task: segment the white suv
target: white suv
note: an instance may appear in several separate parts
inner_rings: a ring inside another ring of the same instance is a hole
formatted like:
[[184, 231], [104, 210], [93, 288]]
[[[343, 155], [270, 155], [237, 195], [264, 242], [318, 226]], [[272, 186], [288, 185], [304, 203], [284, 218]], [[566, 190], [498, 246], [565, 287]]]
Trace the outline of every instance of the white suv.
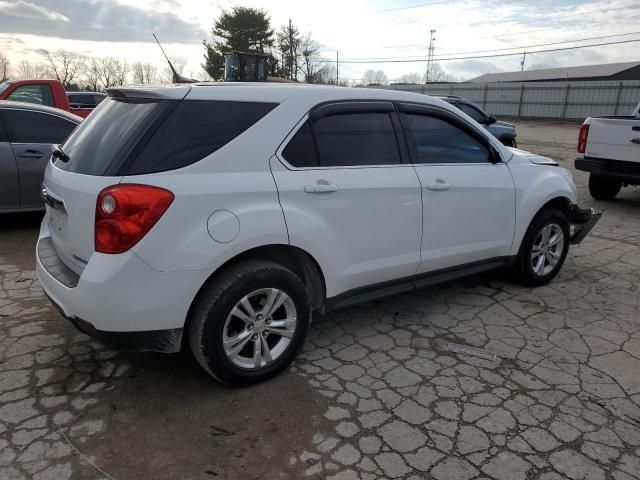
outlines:
[[271, 377], [290, 363], [304, 340], [313, 311], [324, 312], [498, 267], [511, 266], [521, 281], [533, 286], [547, 283], [560, 271], [570, 243], [580, 242], [600, 216], [576, 206], [576, 189], [569, 173], [548, 159], [506, 147], [468, 116], [443, 101], [417, 94], [379, 90], [275, 84], [197, 84], [186, 86], [111, 89], [109, 96], [54, 154], [46, 171], [42, 194], [47, 206], [37, 246], [37, 271], [44, 290], [63, 315], [84, 332], [106, 342], [139, 351], [177, 352], [187, 342], [201, 365], [222, 383], [247, 384]]

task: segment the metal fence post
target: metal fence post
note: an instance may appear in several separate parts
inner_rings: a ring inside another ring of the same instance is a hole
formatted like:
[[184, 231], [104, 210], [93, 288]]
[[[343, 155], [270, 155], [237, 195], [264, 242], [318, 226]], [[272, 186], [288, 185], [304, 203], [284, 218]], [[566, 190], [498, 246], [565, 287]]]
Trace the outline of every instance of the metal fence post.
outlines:
[[449, 88], [449, 95], [453, 95], [453, 84], [450, 83]]
[[484, 110], [486, 110], [487, 95], [488, 89], [488, 83], [485, 83], [485, 85], [483, 99], [482, 105]]
[[519, 99], [518, 112], [517, 116], [519, 117], [521, 116], [523, 100], [523, 97], [525, 89], [525, 85], [524, 82], [521, 86], [520, 97]]
[[562, 114], [561, 119], [566, 119], [566, 113], [568, 105], [568, 101], [570, 88], [570, 84], [568, 82], [566, 85]]
[[617, 92], [616, 101], [614, 109], [613, 115], [617, 115], [618, 113], [619, 106], [623, 87], [623, 82], [621, 81], [620, 80]]

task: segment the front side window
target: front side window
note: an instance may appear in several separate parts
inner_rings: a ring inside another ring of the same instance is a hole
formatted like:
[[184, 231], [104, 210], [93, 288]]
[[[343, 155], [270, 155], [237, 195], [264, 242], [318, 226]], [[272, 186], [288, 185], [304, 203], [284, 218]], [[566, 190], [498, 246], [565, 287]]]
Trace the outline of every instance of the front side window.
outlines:
[[23, 85], [18, 87], [8, 95], [7, 100], [38, 104], [51, 106], [55, 106], [52, 93], [49, 85], [43, 84], [38, 84], [34, 85]]
[[9, 138], [12, 143], [29, 143], [56, 144], [64, 142], [77, 125], [70, 121], [60, 117], [41, 112], [21, 110], [4, 110], [3, 115], [9, 134]]
[[480, 123], [486, 122], [486, 116], [480, 111], [476, 108], [467, 104], [461, 103], [457, 104], [458, 108], [477, 122]]
[[296, 133], [283, 152], [284, 158], [292, 165], [298, 167], [307, 167], [316, 165], [324, 167], [365, 166], [400, 164], [401, 159], [392, 121], [389, 113], [364, 112], [360, 113], [342, 113], [323, 117], [312, 123], [309, 121]]
[[491, 156], [489, 148], [459, 127], [443, 119], [433, 116], [421, 114], [402, 114], [404, 126], [410, 146], [413, 150], [417, 163], [424, 164], [477, 163], [486, 163], [490, 161]]

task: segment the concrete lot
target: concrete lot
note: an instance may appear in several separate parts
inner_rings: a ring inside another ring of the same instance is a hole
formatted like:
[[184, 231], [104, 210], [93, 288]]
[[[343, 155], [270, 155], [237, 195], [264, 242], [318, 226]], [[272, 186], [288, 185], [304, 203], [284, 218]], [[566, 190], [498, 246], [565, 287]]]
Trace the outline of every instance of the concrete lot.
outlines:
[[[549, 286], [533, 290], [511, 284], [500, 271], [316, 318], [302, 356], [289, 371], [272, 381], [252, 388], [232, 389], [219, 386], [203, 374], [189, 355], [123, 354], [107, 350], [75, 331], [46, 301], [35, 277], [33, 255], [39, 217], [15, 216], [0, 218], [0, 479], [124, 479], [426, 478], [461, 480], [488, 478], [503, 480], [542, 479], [628, 480], [640, 478], [640, 189], [625, 189], [616, 202], [594, 203], [586, 191], [586, 174], [575, 173], [582, 203], [607, 209], [606, 215], [583, 244], [571, 250], [561, 275]], [[519, 147], [556, 158], [571, 169], [578, 125], [519, 121]], [[496, 361], [448, 352], [450, 342], [483, 348], [498, 354]]]

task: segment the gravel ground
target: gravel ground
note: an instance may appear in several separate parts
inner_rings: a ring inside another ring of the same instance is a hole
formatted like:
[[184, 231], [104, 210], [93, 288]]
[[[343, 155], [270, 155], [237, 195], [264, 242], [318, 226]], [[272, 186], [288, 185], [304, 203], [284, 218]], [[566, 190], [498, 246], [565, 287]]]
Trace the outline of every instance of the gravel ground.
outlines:
[[[533, 290], [513, 285], [498, 271], [316, 318], [301, 357], [288, 372], [265, 384], [245, 389], [225, 388], [208, 379], [188, 355], [124, 354], [107, 350], [73, 329], [45, 300], [32, 268], [39, 216], [5, 216], [0, 219], [0, 479], [244, 479], [307, 478], [366, 479], [399, 478], [539, 480], [628, 480], [640, 478], [640, 189], [625, 189], [616, 202], [592, 202], [586, 191], [586, 175], [577, 172], [581, 203], [607, 209], [606, 214], [584, 243], [572, 249], [561, 274], [551, 285]], [[519, 147], [555, 158], [571, 169], [578, 125], [519, 121]], [[497, 353], [495, 359], [448, 351], [452, 342]]]

